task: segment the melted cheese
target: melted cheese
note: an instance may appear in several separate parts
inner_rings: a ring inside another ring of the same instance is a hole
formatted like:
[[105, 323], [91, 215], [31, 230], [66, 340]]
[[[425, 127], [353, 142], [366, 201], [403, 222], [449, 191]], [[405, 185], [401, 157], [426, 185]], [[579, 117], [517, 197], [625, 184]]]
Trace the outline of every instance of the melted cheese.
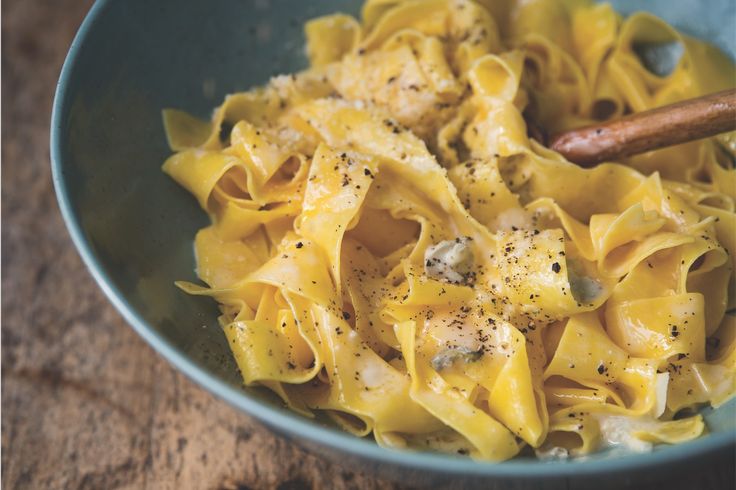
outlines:
[[428, 277], [454, 284], [467, 284], [471, 283], [471, 279], [470, 274], [473, 272], [474, 260], [471, 248], [467, 245], [467, 239], [463, 238], [459, 238], [454, 240], [446, 240], [431, 246], [426, 249], [424, 257], [425, 267], [424, 265], [425, 273]]
[[[734, 153], [734, 133], [584, 169], [577, 167], [529, 137], [529, 121], [549, 133], [731, 87], [735, 67], [712, 47], [684, 35], [647, 13], [623, 19], [609, 5], [580, 1], [366, 0], [361, 21], [341, 13], [319, 18], [306, 24], [310, 70], [273, 78], [266, 86], [228, 96], [207, 122], [177, 110], [164, 110], [164, 122], [173, 154], [163, 170], [192, 194], [213, 222], [195, 236], [197, 273], [207, 286], [178, 283], [188, 293], [213, 297], [221, 307], [220, 321], [246, 384], [266, 386], [302, 415], [323, 412], [346, 430], [392, 448], [428, 449], [495, 461], [512, 458], [527, 444], [543, 459], [583, 455], [607, 446], [642, 452], [657, 443], [674, 443], [698, 437], [704, 428], [701, 417], [675, 418], [677, 411], [724, 403], [736, 390], [736, 321], [733, 316], [736, 219], [736, 171], [727, 162]], [[675, 46], [677, 56], [661, 64], [654, 58]]]

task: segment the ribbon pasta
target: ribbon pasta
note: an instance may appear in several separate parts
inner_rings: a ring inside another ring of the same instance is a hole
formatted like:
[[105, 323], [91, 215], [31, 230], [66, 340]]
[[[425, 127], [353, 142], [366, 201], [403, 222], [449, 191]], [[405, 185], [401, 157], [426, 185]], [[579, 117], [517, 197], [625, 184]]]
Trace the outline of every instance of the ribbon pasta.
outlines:
[[313, 20], [306, 24], [310, 70], [274, 78], [264, 87], [228, 96], [207, 122], [176, 110], [163, 111], [172, 155], [162, 169], [196, 197], [213, 222], [194, 239], [198, 274], [207, 287], [178, 282], [185, 292], [214, 298], [221, 305], [219, 319], [246, 384], [266, 386], [306, 417], [321, 412], [355, 435], [372, 434], [381, 446], [452, 452], [494, 462], [509, 459], [528, 447], [540, 457], [580, 456], [610, 445], [645, 451], [654, 443], [674, 443], [695, 438], [705, 430], [701, 416], [689, 411], [702, 404], [721, 405], [736, 391], [735, 259], [736, 135], [728, 134], [583, 170], [528, 137], [528, 120], [551, 132], [731, 87], [734, 82], [734, 65], [711, 46], [683, 35], [655, 17], [641, 12], [623, 20], [608, 4], [559, 0], [366, 0], [362, 23], [342, 13]]

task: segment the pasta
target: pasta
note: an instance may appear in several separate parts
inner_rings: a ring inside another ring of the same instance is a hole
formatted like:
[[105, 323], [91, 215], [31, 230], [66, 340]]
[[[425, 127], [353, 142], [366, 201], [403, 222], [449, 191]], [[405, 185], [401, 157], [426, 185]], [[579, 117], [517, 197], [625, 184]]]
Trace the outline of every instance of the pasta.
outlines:
[[736, 134], [727, 134], [582, 170], [527, 135], [532, 125], [551, 133], [733, 86], [735, 66], [715, 48], [680, 33], [656, 17], [641, 12], [624, 19], [608, 5], [579, 0], [367, 0], [360, 21], [339, 13], [307, 22], [309, 70], [275, 77], [266, 86], [228, 96], [208, 122], [174, 109], [163, 113], [172, 154], [162, 169], [194, 195], [213, 223], [195, 235], [197, 273], [206, 286], [177, 282], [188, 293], [215, 298], [222, 312], [219, 319], [246, 384], [267, 386], [292, 409], [311, 418], [320, 412], [354, 435], [373, 435], [381, 446], [457, 453], [496, 462], [524, 454], [547, 458], [584, 455], [611, 445], [642, 452], [657, 443], [676, 443], [700, 436], [706, 429], [696, 407], [723, 404], [736, 389], [736, 317], [734, 313], [734, 251], [736, 247]]

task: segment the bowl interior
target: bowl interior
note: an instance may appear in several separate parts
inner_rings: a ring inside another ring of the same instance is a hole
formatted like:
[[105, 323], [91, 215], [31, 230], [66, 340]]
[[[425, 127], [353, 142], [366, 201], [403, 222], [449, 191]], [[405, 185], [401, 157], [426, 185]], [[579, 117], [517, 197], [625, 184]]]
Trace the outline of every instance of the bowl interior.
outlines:
[[[254, 415], [293, 434], [373, 458], [386, 458], [413, 466], [439, 466], [443, 469], [498, 474], [500, 466], [518, 473], [561, 466], [522, 460], [496, 466], [434, 455], [388, 453], [373, 444], [306, 421], [284, 410], [271, 396], [259, 390], [243, 389], [227, 344], [216, 322], [217, 309], [213, 301], [186, 295], [173, 286], [174, 280], [196, 280], [192, 247], [193, 234], [208, 221], [192, 197], [159, 170], [169, 153], [159, 112], [166, 107], [177, 107], [206, 118], [226, 94], [266, 82], [270, 76], [306, 67], [302, 24], [309, 18], [339, 10], [357, 15], [360, 2], [316, 1], [270, 2], [266, 0], [222, 0], [215, 2], [172, 0], [128, 0], [121, 2], [98, 0], [74, 43], [62, 73], [52, 123], [52, 159], [59, 202], [79, 251], [104, 290], [139, 333], [178, 367], [211, 390]], [[685, 0], [674, 5], [667, 0], [643, 2], [623, 0], [612, 3], [624, 13], [645, 7], [690, 33], [712, 40], [734, 56], [736, 40], [721, 19], [736, 19], [736, 4], [728, 0], [708, 2], [708, 9], [699, 8], [696, 0]], [[705, 412], [713, 435], [677, 448], [659, 448], [646, 458], [598, 455], [571, 465], [596, 471], [595, 463], [610, 457], [627, 467], [644, 458], [665, 460], [730, 442], [736, 423], [736, 402], [718, 410]]]

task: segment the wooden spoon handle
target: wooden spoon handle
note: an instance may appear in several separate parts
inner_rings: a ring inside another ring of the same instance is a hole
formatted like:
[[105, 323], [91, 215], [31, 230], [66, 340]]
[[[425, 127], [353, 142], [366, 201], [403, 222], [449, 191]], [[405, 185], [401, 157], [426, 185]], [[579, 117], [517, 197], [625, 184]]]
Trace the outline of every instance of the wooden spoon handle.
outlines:
[[615, 161], [621, 158], [669, 146], [716, 135], [725, 132], [736, 130], [736, 88], [634, 114], [612, 121], [568, 131], [551, 138], [550, 147], [571, 161], [585, 167], [605, 161]]

